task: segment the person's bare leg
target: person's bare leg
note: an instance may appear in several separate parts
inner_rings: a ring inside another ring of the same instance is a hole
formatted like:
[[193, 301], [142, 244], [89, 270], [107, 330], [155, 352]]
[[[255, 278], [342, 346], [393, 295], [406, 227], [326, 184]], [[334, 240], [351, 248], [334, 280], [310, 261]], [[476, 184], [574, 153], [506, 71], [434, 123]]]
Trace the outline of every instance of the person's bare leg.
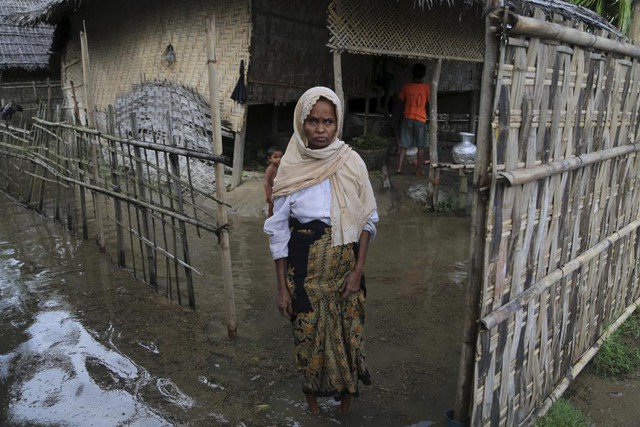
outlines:
[[320, 408], [317, 401], [317, 397], [314, 395], [305, 393], [305, 397], [307, 401], [309, 413], [316, 415], [320, 413]]
[[340, 414], [345, 415], [349, 413], [352, 396], [349, 394], [342, 396], [340, 403]]
[[423, 176], [424, 174], [422, 170], [422, 167], [424, 155], [424, 150], [420, 148], [417, 153], [416, 170], [416, 176]]
[[402, 168], [404, 161], [407, 149], [403, 147], [400, 146], [400, 150], [399, 161], [398, 166], [396, 172], [397, 173], [399, 174], [402, 173]]

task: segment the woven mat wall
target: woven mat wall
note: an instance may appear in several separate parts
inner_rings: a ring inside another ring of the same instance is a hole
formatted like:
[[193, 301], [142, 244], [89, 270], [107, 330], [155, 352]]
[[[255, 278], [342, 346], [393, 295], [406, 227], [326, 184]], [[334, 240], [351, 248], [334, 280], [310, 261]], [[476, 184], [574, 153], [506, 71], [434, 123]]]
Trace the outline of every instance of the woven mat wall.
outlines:
[[251, 50], [252, 69], [249, 76], [250, 84], [248, 89], [252, 103], [268, 103], [281, 104], [296, 101], [303, 92], [310, 87], [321, 85], [333, 87], [333, 63], [332, 55], [327, 45], [329, 34], [327, 27], [326, 15], [328, 0], [290, 0], [286, 1], [268, 0], [252, 0], [252, 8], [253, 22]]
[[[110, 2], [91, 2], [83, 9], [84, 15], [74, 15], [72, 35], [63, 64], [64, 82], [69, 105], [73, 105], [70, 98], [70, 79], [77, 86], [82, 83], [79, 36], [83, 18], [86, 23], [96, 109], [104, 111], [109, 104], [114, 104], [116, 97], [131, 91], [133, 85], [154, 80], [165, 80], [197, 90], [205, 99], [209, 99], [206, 47], [206, 19], [208, 15], [216, 15], [217, 56], [222, 120], [228, 120], [235, 131], [240, 124], [240, 110], [230, 96], [238, 79], [240, 59], [244, 59], [247, 70], [249, 66], [249, 46], [251, 29], [249, 0], [225, 0], [213, 2], [206, 0], [193, 0], [181, 2], [162, 0], [141, 0], [134, 2], [119, 0]], [[176, 62], [168, 67], [163, 60], [163, 54], [169, 43], [175, 48]], [[84, 106], [84, 90], [78, 89], [76, 94], [82, 110]]]
[[484, 20], [477, 10], [468, 10], [464, 14], [462, 9], [445, 6], [435, 6], [431, 9], [414, 6], [415, 2], [406, 0], [395, 1], [383, 0], [334, 0], [329, 7], [329, 29], [332, 35], [328, 45], [333, 49], [355, 53], [382, 54], [416, 58], [436, 58], [475, 61], [482, 61], [484, 53]]
[[[476, 164], [477, 168], [491, 168], [498, 179], [492, 186], [486, 206], [486, 230], [480, 245], [484, 246], [483, 282], [480, 325], [485, 325], [479, 334], [476, 349], [472, 426], [508, 426], [529, 425], [556, 400], [599, 348], [598, 341], [608, 328], [633, 310], [640, 300], [640, 278], [637, 268], [640, 249], [640, 84], [640, 60], [544, 39], [511, 35], [497, 68], [496, 96], [481, 94], [494, 100], [491, 155], [486, 164]], [[576, 28], [575, 23], [554, 17], [554, 22]], [[541, 11], [535, 18], [545, 20]]]

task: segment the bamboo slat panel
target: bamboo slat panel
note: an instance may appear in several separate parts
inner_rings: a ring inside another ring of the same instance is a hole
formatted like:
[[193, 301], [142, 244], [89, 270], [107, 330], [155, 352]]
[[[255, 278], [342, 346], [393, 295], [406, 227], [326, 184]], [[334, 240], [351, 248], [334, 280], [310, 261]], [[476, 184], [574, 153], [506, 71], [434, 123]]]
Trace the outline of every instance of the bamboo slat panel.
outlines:
[[[545, 410], [580, 370], [605, 330], [636, 304], [640, 295], [640, 278], [636, 269], [640, 247], [640, 168], [639, 59], [562, 44], [555, 40], [512, 35], [502, 47], [496, 82], [491, 169], [506, 179], [498, 179], [491, 188], [486, 225], [484, 283], [481, 301], [481, 330], [478, 336], [471, 426], [499, 426], [527, 425]], [[571, 23], [552, 16], [555, 23], [576, 27]], [[544, 14], [535, 11], [534, 18], [545, 20]], [[607, 38], [607, 34], [601, 31], [597, 35]]]
[[[106, 251], [113, 255], [119, 267], [132, 270], [133, 275], [182, 305], [185, 298], [191, 308], [195, 308], [195, 285], [204, 267], [202, 262], [192, 262], [189, 246], [189, 237], [206, 235], [211, 239], [229, 224], [219, 224], [210, 206], [220, 202], [207, 191], [203, 191], [194, 184], [194, 176], [203, 167], [211, 168], [213, 163], [227, 161], [225, 157], [185, 148], [181, 140], [168, 133], [160, 140], [157, 135], [141, 134], [140, 139], [132, 139], [118, 130], [112, 112], [109, 118], [109, 133], [61, 122], [51, 122], [37, 118], [30, 132], [0, 127], [0, 188], [28, 207], [54, 219], [71, 231], [81, 233], [84, 239], [89, 239], [90, 231], [99, 232], [96, 210], [100, 207], [106, 214], [105, 234], [110, 236]], [[138, 129], [136, 117], [131, 115], [129, 128]], [[41, 106], [39, 113], [43, 115], [45, 108]]]

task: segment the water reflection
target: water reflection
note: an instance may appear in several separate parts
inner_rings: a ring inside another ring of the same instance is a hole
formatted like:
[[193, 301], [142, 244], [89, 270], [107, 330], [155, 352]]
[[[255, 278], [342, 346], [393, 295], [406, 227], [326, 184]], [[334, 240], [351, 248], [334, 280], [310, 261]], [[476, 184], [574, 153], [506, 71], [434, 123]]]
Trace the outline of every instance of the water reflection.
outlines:
[[[140, 399], [135, 392], [144, 384], [151, 381], [149, 374], [126, 357], [100, 344], [69, 312], [62, 310], [52, 310], [37, 314], [32, 325], [26, 331], [31, 338], [0, 359], [0, 373], [4, 382], [10, 374], [15, 377], [10, 391], [9, 420], [16, 423], [108, 426], [124, 424], [132, 426], [157, 425], [171, 425]], [[177, 405], [191, 406], [193, 402], [185, 396], [167, 379], [157, 379], [158, 387], [163, 389], [171, 402]]]

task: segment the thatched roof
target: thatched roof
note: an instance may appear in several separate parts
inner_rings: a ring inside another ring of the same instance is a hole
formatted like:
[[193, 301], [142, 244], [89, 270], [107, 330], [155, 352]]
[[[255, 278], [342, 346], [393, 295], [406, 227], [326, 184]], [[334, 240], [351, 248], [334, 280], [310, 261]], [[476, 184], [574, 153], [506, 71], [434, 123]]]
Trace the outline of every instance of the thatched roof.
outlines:
[[[555, 13], [577, 22], [582, 22], [591, 27], [606, 30], [620, 35], [619, 30], [602, 17], [588, 9], [558, 0], [504, 0], [505, 6], [516, 10], [520, 10], [535, 7], [541, 8], [551, 14]], [[15, 21], [27, 25], [36, 25], [44, 23], [53, 24], [57, 23], [61, 17], [70, 12], [77, 9], [90, 0], [21, 0], [25, 3], [39, 3], [39, 5], [14, 17]], [[484, 5], [486, 1], [480, 0], [403, 0], [412, 2], [415, 7], [426, 8], [431, 8], [436, 5], [443, 5], [469, 7], [476, 5]], [[20, 2], [20, 0], [1, 0], [5, 2]], [[401, 0], [388, 0], [392, 2]]]
[[556, 0], [506, 0], [504, 5], [518, 12], [529, 10], [533, 8], [539, 8], [543, 10], [548, 14], [557, 14], [567, 19], [577, 22], [581, 22], [594, 29], [602, 29], [621, 36], [620, 30], [608, 22], [605, 18], [586, 8], [562, 1]]
[[8, 18], [42, 5], [47, 0], [1, 0], [0, 5], [0, 70], [17, 68], [30, 71], [47, 68], [49, 61], [49, 52], [53, 38], [54, 28], [49, 25], [40, 25], [33, 27], [24, 27], [12, 22]]
[[[61, 17], [83, 5], [87, 1], [79, 0], [38, 0], [34, 3], [39, 3], [32, 8], [16, 15], [11, 19], [17, 23], [30, 26], [44, 24], [54, 24], [58, 23]], [[16, 2], [21, 0], [12, 0]]]

